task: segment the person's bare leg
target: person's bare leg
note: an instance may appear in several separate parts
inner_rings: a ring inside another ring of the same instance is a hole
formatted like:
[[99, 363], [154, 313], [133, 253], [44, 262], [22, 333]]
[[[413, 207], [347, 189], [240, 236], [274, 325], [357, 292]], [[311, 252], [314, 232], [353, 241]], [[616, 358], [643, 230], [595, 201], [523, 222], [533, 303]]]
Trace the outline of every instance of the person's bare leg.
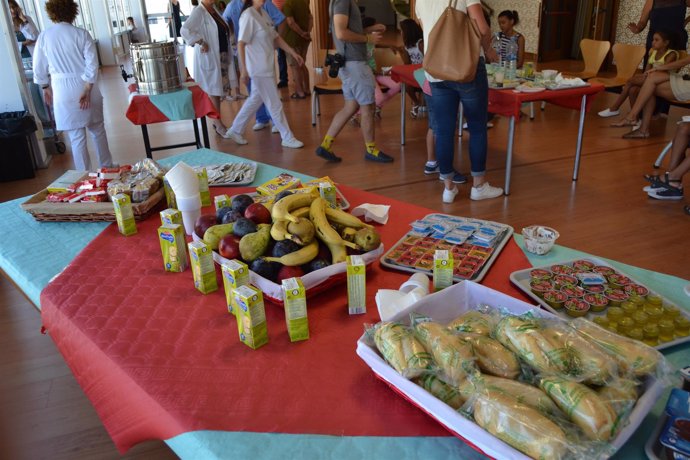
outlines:
[[614, 102], [609, 108], [612, 111], [617, 111], [629, 96], [631, 85], [628, 81], [624, 86], [621, 92], [617, 98]]
[[374, 112], [375, 104], [369, 104], [360, 107], [361, 119], [361, 128], [365, 143], [375, 142], [375, 131], [374, 116]]
[[296, 94], [300, 96], [300, 97], [305, 95], [305, 88], [303, 80], [303, 74], [301, 71], [300, 66], [295, 65], [291, 65], [290, 68], [292, 72], [295, 89]]
[[[213, 124], [217, 132], [223, 132], [227, 131], [227, 127], [223, 123], [220, 118], [213, 120]], [[210, 96], [213, 105], [219, 115], [220, 115], [221, 111], [220, 106], [221, 108], [220, 96]]]
[[642, 86], [632, 86], [630, 89], [628, 97], [629, 97], [630, 107], [632, 108], [634, 105], [638, 97], [641, 87]]
[[352, 116], [356, 113], [359, 108], [359, 106], [355, 100], [346, 100], [345, 104], [341, 110], [335, 114], [326, 134], [334, 138], [335, 138]]
[[311, 92], [309, 91], [310, 85], [310, 79], [309, 72], [305, 64], [299, 68], [299, 72], [301, 73], [302, 83], [305, 94]]
[[647, 76], [644, 83], [641, 88], [637, 100], [629, 113], [626, 117], [627, 120], [635, 120], [637, 119], [650, 98], [653, 98], [657, 90], [657, 86], [662, 84], [667, 83], [670, 90], [669, 75], [665, 72], [653, 72]]
[[643, 109], [641, 123], [639, 130], [639, 132], [645, 134], [649, 133], [649, 129], [656, 104], [656, 98], [654, 97], [649, 98]]
[[[686, 155], [687, 148], [690, 141], [690, 123], [681, 123], [678, 128], [674, 137], [671, 152], [668, 168], [669, 174], [673, 171], [679, 168], [684, 161], [690, 161]], [[675, 174], [673, 178], [679, 178]]]

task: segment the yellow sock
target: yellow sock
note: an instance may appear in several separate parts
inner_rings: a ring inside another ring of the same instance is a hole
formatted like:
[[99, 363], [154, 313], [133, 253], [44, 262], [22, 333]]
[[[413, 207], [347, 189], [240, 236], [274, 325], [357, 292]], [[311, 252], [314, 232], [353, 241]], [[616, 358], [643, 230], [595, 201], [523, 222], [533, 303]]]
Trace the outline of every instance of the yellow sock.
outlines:
[[331, 152], [331, 148], [335, 138], [329, 135], [326, 135], [323, 140], [321, 144], [321, 147], [330, 152]]
[[377, 156], [378, 156], [379, 152], [379, 148], [378, 150], [375, 142], [367, 142], [366, 144], [365, 142], [367, 152], [372, 155]]

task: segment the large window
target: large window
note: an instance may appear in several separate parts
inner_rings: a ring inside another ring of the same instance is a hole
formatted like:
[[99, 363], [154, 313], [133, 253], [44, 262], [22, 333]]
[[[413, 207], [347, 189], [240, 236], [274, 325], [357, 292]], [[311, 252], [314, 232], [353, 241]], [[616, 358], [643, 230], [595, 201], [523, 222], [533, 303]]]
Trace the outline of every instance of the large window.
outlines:
[[75, 0], [79, 7], [79, 13], [75, 21], [74, 25], [86, 29], [90, 33], [92, 37], [96, 37], [95, 32], [92, 16], [92, 12], [89, 0]]
[[129, 0], [107, 0], [108, 11], [110, 19], [111, 35], [114, 36], [119, 33], [127, 31], [127, 25], [126, 18], [132, 15], [129, 3]]

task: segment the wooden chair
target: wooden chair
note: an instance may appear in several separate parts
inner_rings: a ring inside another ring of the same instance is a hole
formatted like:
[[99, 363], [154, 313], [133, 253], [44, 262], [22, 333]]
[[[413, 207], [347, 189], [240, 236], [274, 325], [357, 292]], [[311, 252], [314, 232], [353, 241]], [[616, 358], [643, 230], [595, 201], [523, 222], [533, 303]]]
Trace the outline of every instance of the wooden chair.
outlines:
[[609, 51], [611, 46], [609, 41], [603, 41], [588, 39], [582, 39], [580, 43], [580, 49], [582, 53], [584, 64], [584, 69], [578, 72], [566, 73], [570, 76], [587, 80], [596, 76]]
[[616, 76], [612, 78], [593, 78], [588, 81], [603, 84], [607, 89], [625, 85], [628, 79], [632, 77], [638, 69], [640, 63], [646, 54], [644, 46], [615, 43], [612, 49], [614, 60], [616, 64], [617, 70]]
[[319, 99], [320, 95], [337, 94], [342, 94], [342, 81], [338, 78], [331, 78], [328, 74], [329, 68], [325, 66], [325, 58], [328, 50], [318, 50], [318, 61], [321, 67], [315, 67], [314, 70], [314, 84], [312, 88], [311, 99], [311, 106], [312, 126], [316, 126], [316, 118], [318, 114], [320, 117], [320, 103]]

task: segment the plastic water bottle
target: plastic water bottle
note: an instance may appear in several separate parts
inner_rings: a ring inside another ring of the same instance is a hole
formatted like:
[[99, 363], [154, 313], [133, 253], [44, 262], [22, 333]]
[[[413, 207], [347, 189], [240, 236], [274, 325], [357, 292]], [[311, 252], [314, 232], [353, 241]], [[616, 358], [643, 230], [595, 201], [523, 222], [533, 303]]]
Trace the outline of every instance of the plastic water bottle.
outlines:
[[507, 62], [506, 69], [506, 79], [511, 80], [511, 81], [516, 79], [517, 69], [517, 65], [518, 45], [516, 39], [511, 39], [507, 46], [506, 53], [506, 58]]
[[491, 46], [495, 51], [498, 56], [498, 67], [502, 66], [502, 62], [503, 60], [501, 54], [501, 50], [500, 37], [498, 31], [497, 33], [493, 34]]

